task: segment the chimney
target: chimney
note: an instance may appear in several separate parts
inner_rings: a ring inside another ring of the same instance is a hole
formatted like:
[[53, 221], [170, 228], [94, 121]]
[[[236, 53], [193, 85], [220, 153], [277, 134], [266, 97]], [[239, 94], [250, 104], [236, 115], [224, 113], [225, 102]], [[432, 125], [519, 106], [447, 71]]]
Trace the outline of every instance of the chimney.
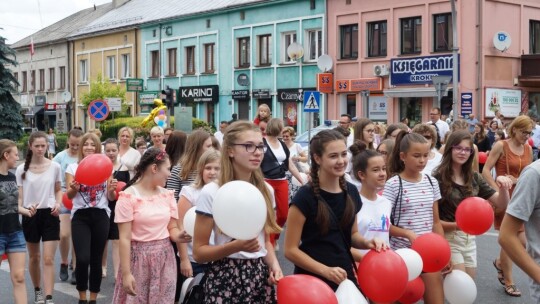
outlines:
[[112, 1], [113, 3], [113, 7], [116, 8], [117, 8], [130, 1], [131, 0], [114, 0]]

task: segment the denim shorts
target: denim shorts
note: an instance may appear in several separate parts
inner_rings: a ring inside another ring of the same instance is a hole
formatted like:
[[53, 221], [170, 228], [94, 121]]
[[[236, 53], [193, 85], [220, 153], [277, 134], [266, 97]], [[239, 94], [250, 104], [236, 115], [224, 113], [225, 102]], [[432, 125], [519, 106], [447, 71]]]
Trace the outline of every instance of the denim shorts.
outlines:
[[59, 214], [71, 214], [71, 210], [68, 209], [64, 207], [63, 203], [60, 207], [60, 211]]
[[26, 252], [26, 243], [22, 229], [11, 233], [0, 233], [0, 255], [3, 255], [5, 253], [9, 253]]

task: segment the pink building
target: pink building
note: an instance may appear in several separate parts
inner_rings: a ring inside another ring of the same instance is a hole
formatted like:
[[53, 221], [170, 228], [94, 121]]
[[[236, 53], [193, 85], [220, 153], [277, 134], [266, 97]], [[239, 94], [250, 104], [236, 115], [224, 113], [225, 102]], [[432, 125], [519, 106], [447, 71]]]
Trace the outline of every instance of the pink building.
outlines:
[[[429, 111], [438, 99], [431, 77], [437, 75], [452, 75], [452, 24], [450, 0], [327, 0], [328, 53], [334, 60], [334, 92], [328, 95], [328, 118], [334, 119], [345, 113], [359, 117], [368, 117], [375, 121], [397, 122], [404, 117], [408, 118], [411, 125], [429, 120]], [[476, 114], [477, 119], [492, 118], [496, 109], [509, 119], [527, 111], [539, 114], [540, 104], [540, 0], [457, 0], [456, 5], [460, 71], [457, 103], [460, 115]], [[448, 114], [452, 108], [452, 96], [454, 92], [451, 81], [447, 89], [447, 96], [442, 98], [440, 105], [444, 114]]]

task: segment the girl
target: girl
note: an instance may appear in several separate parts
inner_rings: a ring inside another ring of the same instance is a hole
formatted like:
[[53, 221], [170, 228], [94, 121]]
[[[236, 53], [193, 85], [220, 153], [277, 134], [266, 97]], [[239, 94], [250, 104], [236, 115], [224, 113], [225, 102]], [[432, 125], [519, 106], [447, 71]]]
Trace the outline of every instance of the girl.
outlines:
[[186, 133], [177, 130], [172, 132], [167, 141], [167, 144], [165, 150], [168, 155], [169, 155], [171, 164], [173, 166], [177, 166], [181, 158], [185, 151], [186, 146], [186, 142], [188, 137]]
[[257, 125], [259, 125], [260, 122], [268, 122], [271, 118], [271, 111], [270, 107], [266, 104], [262, 103], [258, 108], [258, 113], [253, 122]]
[[394, 123], [396, 124], [391, 124], [387, 127], [383, 140], [386, 139], [395, 139], [396, 138], [398, 133], [402, 130], [408, 133], [409, 133], [410, 130], [407, 125], [406, 125], [402, 123]]
[[433, 170], [440, 164], [442, 159], [442, 155], [435, 147], [436, 143], [435, 143], [437, 136], [436, 130], [433, 125], [427, 124], [418, 124], [413, 127], [412, 132], [422, 135], [430, 144], [430, 150], [429, 155], [426, 166], [422, 172], [426, 174], [432, 175]]
[[176, 285], [176, 267], [170, 267], [174, 262], [174, 253], [170, 242], [186, 242], [192, 239], [178, 229], [176, 222], [178, 215], [177, 206], [172, 192], [163, 188], [170, 173], [170, 164], [167, 154], [159, 148], [150, 148], [143, 156], [137, 167], [135, 177], [128, 182], [124, 191], [120, 192], [116, 209], [116, 217], [115, 221], [118, 225], [120, 234], [120, 258], [121, 270], [118, 274], [112, 303], [119, 304], [144, 303], [173, 303]]
[[348, 160], [347, 153], [346, 138], [336, 130], [323, 130], [313, 137], [310, 144], [311, 168], [310, 172], [311, 182], [307, 185], [301, 187], [291, 203], [289, 210], [285, 240], [285, 257], [295, 264], [294, 274], [306, 274], [315, 276], [321, 279], [335, 290], [342, 281], [349, 279], [356, 284], [355, 269], [354, 261], [350, 252], [351, 247], [359, 249], [386, 249], [384, 242], [376, 239], [366, 240], [358, 231], [356, 215], [360, 210], [362, 204], [358, 192], [354, 186], [346, 181], [344, 175]]
[[[183, 187], [180, 193], [180, 198], [178, 202], [178, 219], [177, 224], [181, 230], [184, 230], [183, 223], [184, 217], [187, 211], [192, 207], [196, 205], [200, 192], [205, 185], [215, 180], [219, 174], [220, 170], [220, 155], [219, 151], [213, 150], [209, 150], [203, 153], [197, 164], [197, 171], [198, 173], [195, 182], [191, 185]], [[180, 269], [184, 277], [191, 277], [205, 271], [208, 266], [209, 265], [197, 263], [193, 258], [193, 246], [191, 242], [187, 244], [177, 244], [181, 261], [180, 265]]]
[[[389, 179], [386, 183], [383, 194], [392, 204], [392, 222], [395, 226], [412, 231], [412, 235], [393, 237], [390, 242], [392, 249], [409, 248], [416, 237], [423, 234], [433, 232], [444, 236], [438, 212], [438, 201], [441, 197], [437, 180], [427, 175], [422, 173], [427, 163], [431, 147], [429, 142], [420, 134], [402, 132], [397, 135], [395, 146], [389, 161], [390, 172], [397, 175]], [[444, 303], [444, 299], [441, 272], [425, 273], [421, 275], [426, 287], [424, 298], [425, 303]]]
[[27, 297], [25, 281], [25, 269], [26, 249], [23, 231], [19, 219], [19, 214], [29, 214], [30, 210], [18, 205], [18, 191], [15, 175], [8, 170], [15, 169], [18, 158], [18, 150], [14, 142], [6, 139], [0, 139], [0, 208], [3, 212], [0, 216], [0, 255], [7, 254], [10, 271], [10, 275], [13, 286], [13, 295], [16, 304], [27, 304]]
[[375, 128], [374, 124], [370, 119], [366, 118], [360, 118], [354, 125], [354, 141], [360, 140], [366, 143], [368, 149], [374, 150], [375, 146], [374, 142], [375, 136], [374, 137]]
[[56, 147], [57, 149], [58, 145], [54, 132], [53, 128], [49, 128], [47, 136], [48, 148], [48, 158], [51, 159], [55, 156], [56, 152]]
[[466, 272], [474, 279], [476, 275], [477, 262], [475, 237], [467, 234], [460, 230], [456, 223], [455, 214], [457, 208], [462, 200], [468, 197], [480, 197], [489, 201], [498, 208], [504, 207], [509, 199], [508, 189], [512, 186], [511, 180], [504, 176], [497, 177], [497, 183], [501, 190], [500, 194], [486, 183], [480, 174], [472, 170], [472, 163], [475, 156], [472, 137], [468, 131], [461, 130], [452, 132], [447, 140], [441, 164], [435, 170], [433, 175], [438, 181], [442, 197], [438, 204], [441, 223], [445, 233], [445, 237], [449, 243], [452, 251], [452, 267]]
[[[295, 133], [294, 129], [288, 126], [283, 129], [282, 133], [282, 137], [283, 141], [289, 150], [291, 159], [297, 168], [299, 172], [306, 173], [309, 171], [309, 165], [307, 164], [308, 158], [305, 152], [299, 144], [294, 142], [293, 140]], [[286, 171], [286, 176], [288, 181], [289, 199], [289, 203], [292, 199], [292, 198], [297, 191], [299, 187], [293, 184], [292, 178], [293, 177], [290, 171]]]
[[141, 153], [140, 153], [130, 145], [134, 142], [134, 131], [129, 127], [122, 127], [118, 132], [118, 139], [119, 145], [118, 154], [120, 162], [123, 163], [129, 172], [130, 178], [134, 176], [134, 169], [139, 162], [141, 157]]
[[389, 155], [391, 155], [395, 145], [395, 141], [393, 138], [389, 138], [382, 141], [380, 145], [377, 147], [376, 151], [381, 154], [384, 160], [386, 167], [387, 177], [386, 175], [387, 180], [391, 175], [389, 171], [388, 160], [389, 162]]
[[[106, 156], [113, 162], [113, 179], [127, 183], [130, 179], [130, 174], [126, 165], [125, 166], [118, 156], [119, 146], [117, 139], [109, 138], [104, 142], [105, 152]], [[109, 208], [111, 209], [108, 239], [112, 241], [112, 255], [114, 272], [113, 276], [115, 279], [119, 268], [119, 233], [117, 224], [114, 221], [115, 212], [114, 211], [116, 204], [116, 200], [109, 201]], [[107, 243], [103, 252], [102, 267], [102, 277], [106, 277], [107, 271]]]
[[[236, 121], [229, 126], [225, 134], [222, 147], [220, 176], [217, 182], [206, 184], [201, 191], [197, 205], [197, 210], [193, 254], [196, 261], [200, 263], [213, 262], [206, 272], [207, 281], [204, 286], [205, 295], [204, 303], [255, 303], [259, 304], [270, 303], [276, 303], [275, 291], [273, 287], [283, 275], [268, 234], [280, 232], [280, 228], [275, 221], [273, 193], [271, 187], [265, 183], [260, 169], [260, 165], [266, 148], [260, 129], [254, 124], [246, 121]], [[213, 198], [220, 186], [234, 180], [240, 180], [248, 182], [256, 186], [262, 193], [266, 201], [267, 215], [265, 226], [256, 239], [248, 240], [236, 240], [222, 233], [215, 224], [212, 215]], [[210, 245], [208, 240], [214, 231], [214, 245]]]
[[489, 145], [489, 140], [485, 133], [484, 126], [482, 123], [476, 123], [474, 127], [474, 144], [476, 144], [478, 148], [479, 152], [487, 152], [492, 149], [490, 143]]
[[[68, 198], [72, 199], [73, 205], [71, 213], [72, 235], [73, 247], [76, 254], [76, 287], [79, 293], [79, 304], [95, 303], [102, 282], [102, 259], [109, 232], [110, 220], [110, 210], [108, 206], [109, 202], [116, 199], [116, 180], [111, 177], [103, 183], [93, 186], [84, 185], [74, 180], [78, 166], [78, 163], [68, 165], [66, 172], [66, 183], [69, 187], [66, 192]], [[79, 150], [79, 163], [86, 157], [95, 153], [101, 153], [101, 142], [95, 133], [86, 133], [81, 139], [81, 144]], [[87, 301], [87, 289], [90, 289], [90, 302]]]
[[[29, 271], [35, 290], [35, 303], [52, 303], [52, 296], [55, 275], [54, 268], [54, 259], [59, 239], [60, 222], [58, 218], [62, 194], [61, 187], [61, 168], [59, 164], [44, 157], [47, 150], [47, 135], [43, 132], [38, 131], [32, 133], [29, 138], [29, 147], [25, 162], [17, 168], [16, 174], [19, 191], [19, 206], [28, 210], [23, 213], [22, 224], [29, 254]], [[43, 259], [43, 278], [45, 299], [40, 288], [41, 274], [41, 255]], [[43, 254], [41, 254], [40, 239], [43, 243]]]

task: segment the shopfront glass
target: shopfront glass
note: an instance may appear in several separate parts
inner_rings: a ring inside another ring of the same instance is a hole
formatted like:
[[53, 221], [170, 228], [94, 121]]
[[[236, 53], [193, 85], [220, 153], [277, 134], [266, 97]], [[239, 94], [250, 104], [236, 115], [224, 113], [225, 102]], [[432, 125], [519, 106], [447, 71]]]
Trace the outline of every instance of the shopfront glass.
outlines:
[[285, 102], [282, 104], [283, 112], [282, 117], [285, 126], [289, 126], [293, 128], [297, 131], [298, 121], [298, 116], [297, 109], [298, 103], [296, 102]]
[[416, 124], [422, 123], [422, 98], [412, 97], [410, 98], [399, 98], [399, 114], [400, 112], [399, 120], [400, 120], [406, 117], [409, 121], [409, 126], [412, 127]]

